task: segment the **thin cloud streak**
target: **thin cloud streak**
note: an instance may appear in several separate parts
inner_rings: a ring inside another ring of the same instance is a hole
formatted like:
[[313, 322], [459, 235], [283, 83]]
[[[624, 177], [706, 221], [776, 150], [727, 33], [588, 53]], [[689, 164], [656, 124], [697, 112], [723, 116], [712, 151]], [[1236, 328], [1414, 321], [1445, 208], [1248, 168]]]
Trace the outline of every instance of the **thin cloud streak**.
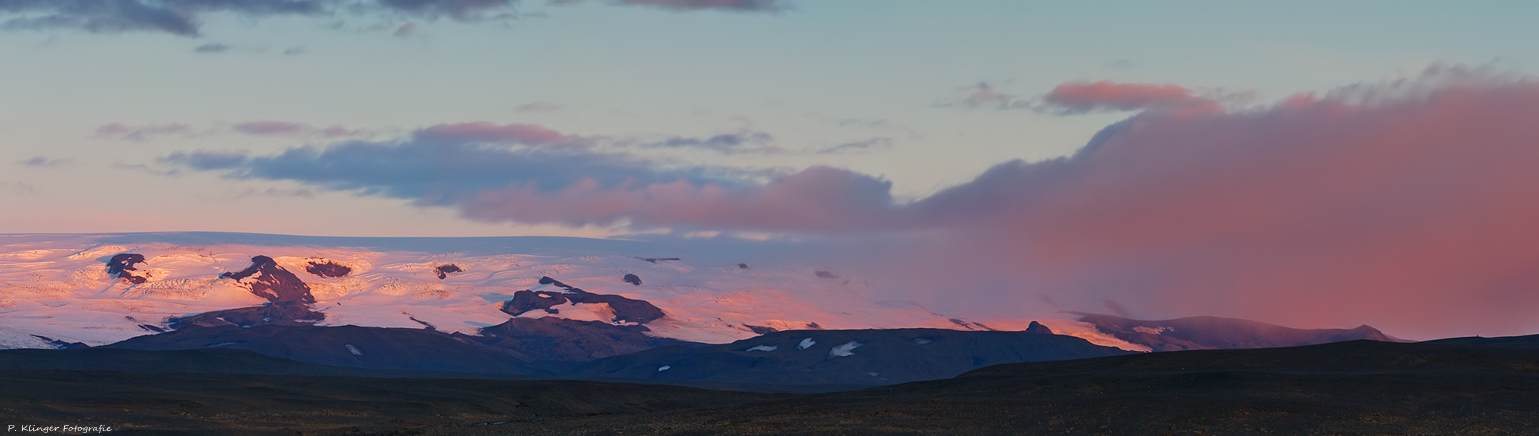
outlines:
[[[232, 14], [251, 19], [280, 16], [331, 17], [360, 16], [389, 19], [409, 18], [426, 20], [447, 19], [466, 23], [520, 18], [516, 0], [0, 0], [0, 29], [23, 30], [47, 30], [66, 29], [97, 33], [156, 32], [188, 37], [201, 37], [203, 16], [210, 14]], [[630, 6], [642, 6], [677, 11], [721, 10], [752, 12], [784, 11], [786, 3], [779, 0], [618, 0], [606, 3]], [[394, 35], [400, 37], [410, 36], [417, 26], [414, 21], [394, 27]], [[200, 53], [222, 52], [217, 45], [208, 45]], [[554, 1], [558, 4], [575, 1]]]

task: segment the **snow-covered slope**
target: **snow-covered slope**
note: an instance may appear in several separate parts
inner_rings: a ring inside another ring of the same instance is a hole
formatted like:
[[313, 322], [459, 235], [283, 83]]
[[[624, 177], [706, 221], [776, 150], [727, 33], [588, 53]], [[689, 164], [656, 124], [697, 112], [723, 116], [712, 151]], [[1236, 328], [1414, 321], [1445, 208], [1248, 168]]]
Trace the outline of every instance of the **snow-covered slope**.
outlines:
[[[517, 317], [555, 317], [622, 324], [635, 323], [611, 306], [627, 300], [640, 300], [662, 310], [664, 317], [645, 321], [650, 335], [700, 342], [726, 343], [773, 331], [801, 329], [937, 328], [964, 330], [1024, 330], [1031, 320], [967, 320], [936, 313], [914, 303], [883, 301], [878, 290], [861, 277], [825, 263], [807, 264], [772, 253], [737, 253], [710, 246], [550, 237], [450, 238], [336, 238], [208, 233], [0, 235], [0, 348], [49, 347], [33, 335], [96, 346], [168, 329], [168, 321], [201, 313], [298, 301], [325, 316], [317, 325], [426, 328], [470, 334], [507, 321], [512, 316], [501, 308], [520, 291], [571, 296], [572, 288], [605, 297], [520, 312]], [[304, 282], [315, 303], [264, 291], [254, 278], [238, 277], [262, 255]], [[1089, 324], [1070, 320], [1040, 320], [1056, 332], [1130, 350], [1148, 350], [1101, 333]], [[108, 272], [114, 257], [125, 254], [117, 258], [128, 266]]]

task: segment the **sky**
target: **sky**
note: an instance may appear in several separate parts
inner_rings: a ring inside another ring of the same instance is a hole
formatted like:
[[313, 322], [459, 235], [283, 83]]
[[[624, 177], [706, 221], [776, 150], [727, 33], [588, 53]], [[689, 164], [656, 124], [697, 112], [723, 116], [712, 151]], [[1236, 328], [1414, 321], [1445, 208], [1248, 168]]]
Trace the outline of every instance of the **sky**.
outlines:
[[837, 242], [852, 247], [884, 247], [863, 262], [892, 281], [893, 292], [955, 311], [1003, 317], [1060, 310], [1117, 311], [1144, 318], [1221, 314], [1300, 326], [1351, 327], [1365, 323], [1405, 336], [1539, 333], [1528, 315], [1539, 301], [1539, 129], [1539, 51], [1534, 2], [1300, 1], [1059, 2], [852, 0], [0, 0], [0, 233], [216, 231], [333, 236], [643, 236]]

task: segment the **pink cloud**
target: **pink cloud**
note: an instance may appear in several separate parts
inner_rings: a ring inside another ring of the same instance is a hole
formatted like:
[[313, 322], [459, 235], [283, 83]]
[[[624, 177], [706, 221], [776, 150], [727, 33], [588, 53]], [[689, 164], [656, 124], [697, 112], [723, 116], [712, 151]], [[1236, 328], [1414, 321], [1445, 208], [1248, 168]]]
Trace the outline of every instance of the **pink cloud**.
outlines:
[[[1480, 83], [1463, 82], [1429, 90], [1418, 86], [1383, 85], [1364, 89], [1373, 99], [1303, 95], [1288, 98], [1268, 109], [1239, 112], [1151, 111], [1109, 128], [1071, 159], [999, 165], [974, 181], [911, 205], [917, 221], [947, 229], [963, 242], [925, 252], [927, 265], [943, 250], [955, 275], [990, 275], [1018, 285], [1006, 299], [1026, 305], [1040, 293], [1090, 310], [1109, 298], [1148, 318], [1218, 314], [1303, 326], [1353, 326], [1365, 323], [1405, 336], [1532, 333], [1539, 325], [1529, 312], [1539, 304], [1539, 198], [1531, 187], [1539, 186], [1539, 123], [1539, 82], [1490, 79]], [[1072, 88], [1082, 101], [1133, 107], [1183, 99], [1182, 87]]]
[[519, 143], [529, 145], [550, 145], [569, 141], [575, 138], [539, 125], [514, 123], [506, 124], [499, 124], [488, 122], [470, 122], [466, 123], [436, 125], [419, 130], [416, 134], [419, 139], [482, 142], [500, 142]]
[[1065, 83], [1058, 86], [1042, 98], [1044, 103], [1067, 113], [1079, 113], [1102, 110], [1128, 111], [1164, 107], [1212, 104], [1211, 100], [1195, 97], [1191, 90], [1177, 85], [1169, 84], [1118, 83], [1106, 81], [1099, 81], [1091, 83]]

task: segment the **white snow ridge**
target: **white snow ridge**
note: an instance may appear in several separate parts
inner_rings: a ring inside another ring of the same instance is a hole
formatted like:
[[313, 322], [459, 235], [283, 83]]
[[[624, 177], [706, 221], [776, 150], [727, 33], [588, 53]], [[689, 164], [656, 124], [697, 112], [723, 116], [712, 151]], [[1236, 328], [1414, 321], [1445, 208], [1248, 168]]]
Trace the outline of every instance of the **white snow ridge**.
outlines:
[[775, 351], [779, 346], [767, 345], [760, 345], [753, 347], [744, 351]]
[[863, 344], [857, 341], [850, 341], [850, 342], [834, 347], [829, 353], [830, 357], [845, 357], [853, 355], [852, 350], [863, 345]]

